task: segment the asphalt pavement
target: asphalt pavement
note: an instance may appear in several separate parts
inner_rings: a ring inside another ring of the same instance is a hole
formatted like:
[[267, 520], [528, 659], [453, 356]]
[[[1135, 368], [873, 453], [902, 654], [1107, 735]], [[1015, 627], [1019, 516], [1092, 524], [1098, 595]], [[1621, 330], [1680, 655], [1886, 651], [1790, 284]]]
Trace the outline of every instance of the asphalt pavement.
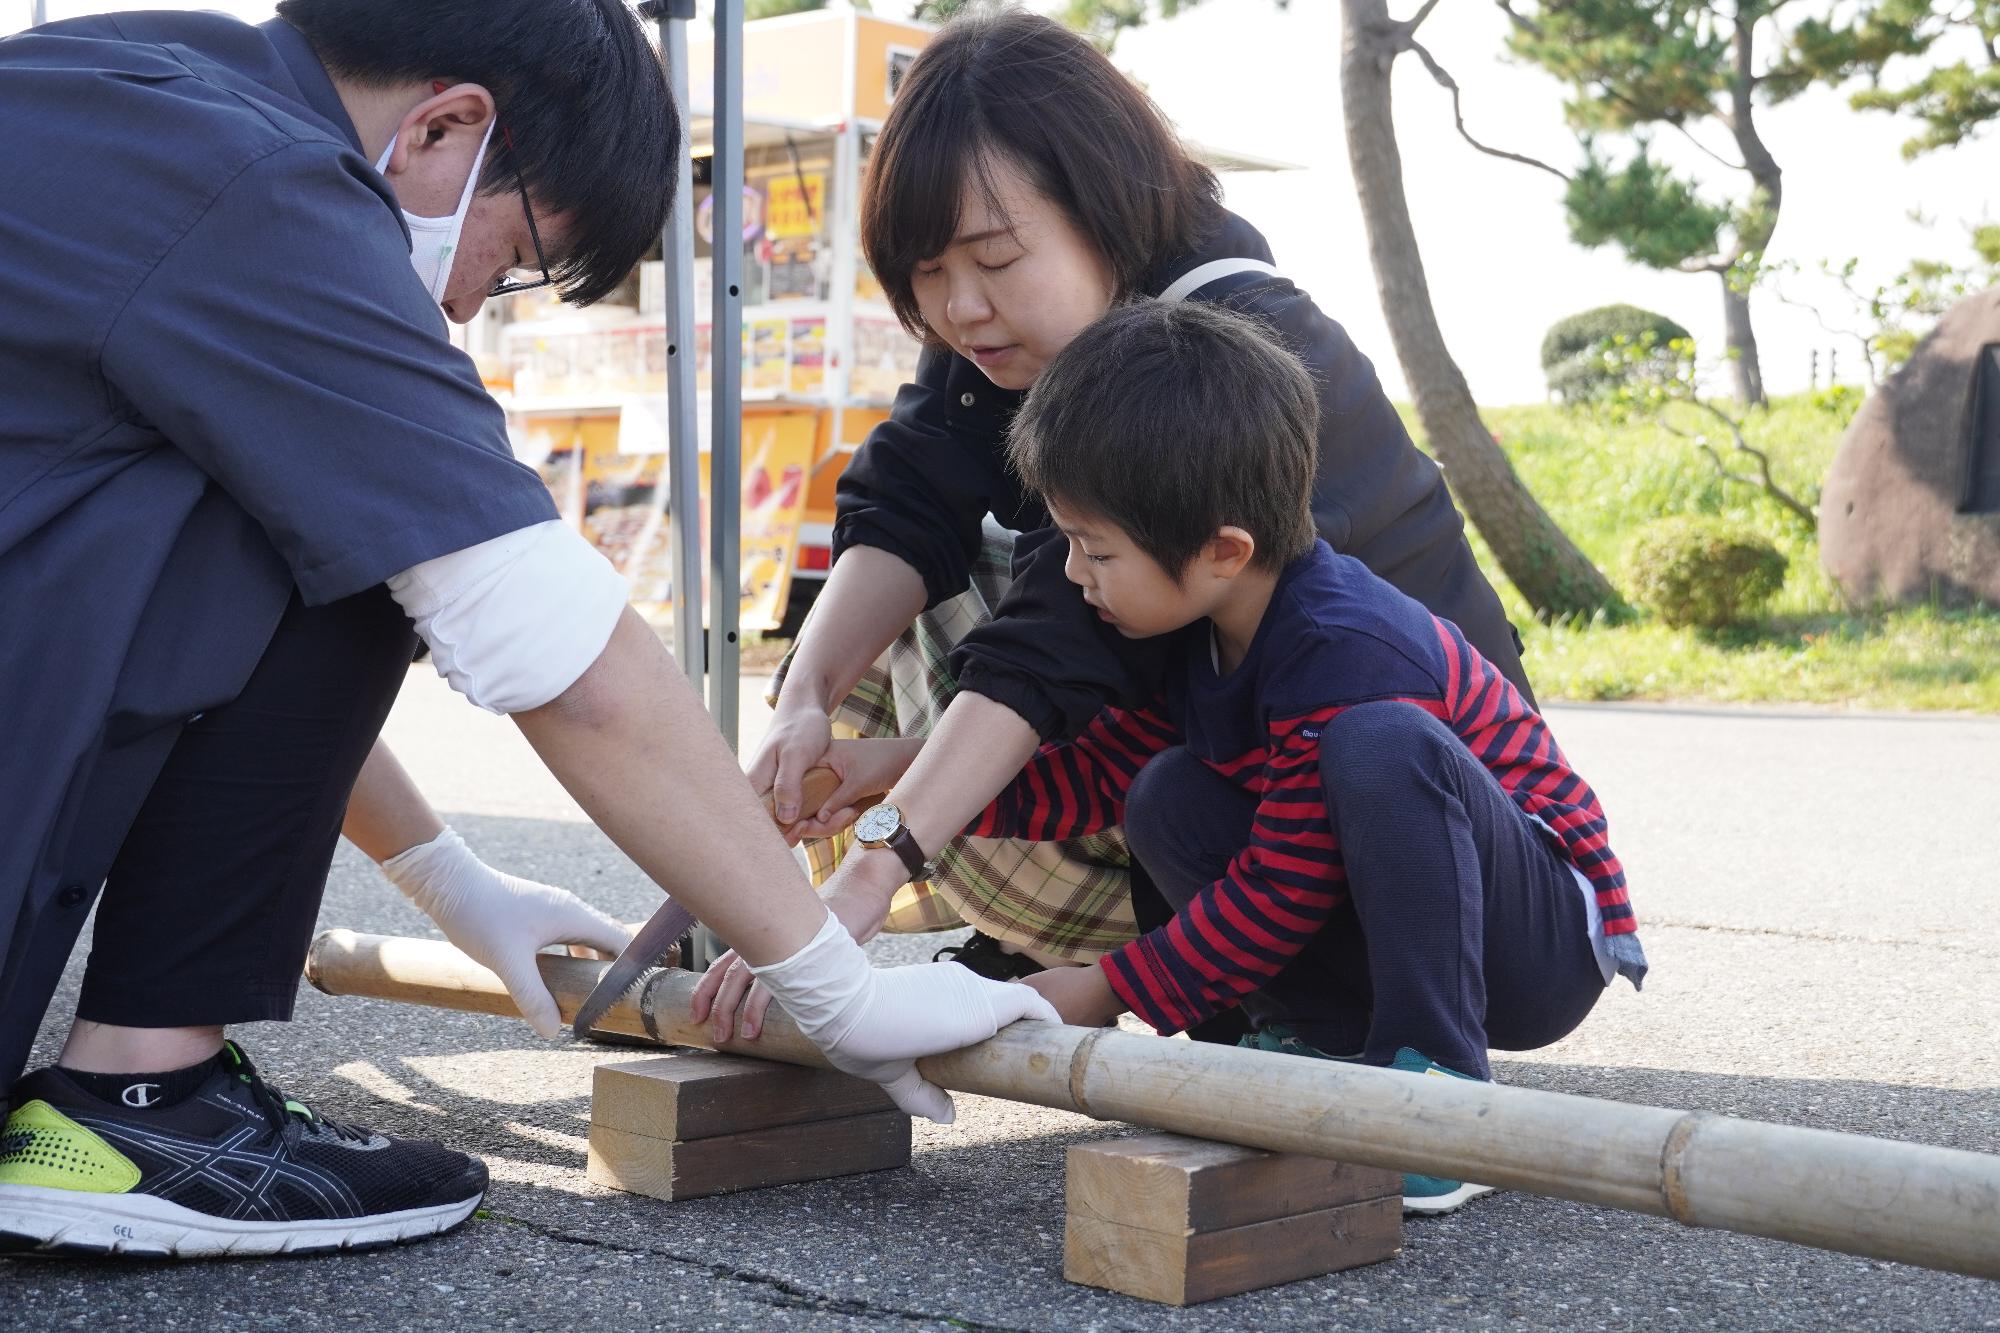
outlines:
[[[394, 1133], [438, 1138], [484, 1157], [495, 1181], [484, 1212], [448, 1238], [389, 1251], [315, 1259], [178, 1264], [0, 1260], [0, 1323], [12, 1328], [1025, 1329], [1945, 1329], [2000, 1328], [2000, 1285], [1522, 1194], [1495, 1195], [1449, 1218], [1410, 1221], [1396, 1261], [1178, 1311], [1070, 1284], [1061, 1278], [1063, 1152], [1069, 1144], [1131, 1131], [1062, 1112], [962, 1095], [955, 1126], [919, 1125], [908, 1169], [670, 1205], [590, 1185], [583, 1174], [592, 1065], [634, 1056], [630, 1049], [539, 1042], [521, 1023], [305, 991], [294, 1024], [250, 1026], [237, 1034], [288, 1095]], [[2000, 719], [1638, 707], [1550, 708], [1557, 737], [1606, 802], [1654, 967], [1643, 995], [1619, 982], [1578, 1032], [1552, 1048], [1495, 1060], [1508, 1084], [2000, 1152], [2000, 999], [1995, 811], [2000, 811]], [[490, 864], [572, 888], [628, 920], [646, 915], [659, 894], [589, 825], [506, 723], [471, 709], [418, 666], [390, 723], [389, 739], [437, 805]], [[343, 846], [321, 912], [321, 925], [419, 936], [435, 933], [357, 852]], [[915, 961], [956, 936], [893, 936], [875, 947], [887, 961]], [[81, 949], [36, 1054], [52, 1059], [73, 1000]], [[755, 701], [744, 707], [746, 736], [760, 726]]]

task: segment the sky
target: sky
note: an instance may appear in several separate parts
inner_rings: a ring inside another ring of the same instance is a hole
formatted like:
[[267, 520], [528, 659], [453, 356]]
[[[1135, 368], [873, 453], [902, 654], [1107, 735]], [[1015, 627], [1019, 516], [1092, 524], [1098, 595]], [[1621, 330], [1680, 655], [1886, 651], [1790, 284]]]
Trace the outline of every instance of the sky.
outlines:
[[[1404, 394], [1374, 284], [1340, 124], [1338, 7], [1334, 0], [1206, 0], [1176, 19], [1130, 33], [1120, 41], [1115, 59], [1142, 80], [1186, 136], [1301, 164], [1303, 171], [1228, 179], [1228, 201], [1266, 234], [1279, 262], [1375, 361], [1393, 395]], [[1538, 345], [1551, 322], [1594, 305], [1625, 301], [1663, 312], [1690, 329], [1705, 360], [1723, 350], [1721, 285], [1714, 276], [1662, 273], [1631, 264], [1615, 249], [1584, 250], [1568, 240], [1559, 179], [1475, 152], [1454, 129], [1450, 97], [1410, 55], [1395, 64], [1395, 114], [1410, 206], [1445, 340], [1482, 403], [1511, 403], [1543, 398]], [[1793, 103], [1761, 112], [1757, 124], [1783, 171], [1785, 196], [1771, 255], [1812, 271], [1821, 259], [1859, 258], [1884, 281], [1916, 255], [1969, 258], [1966, 224], [2000, 219], [1999, 136], [1905, 164], [1899, 152], [1909, 128], [1892, 115], [1851, 111], [1843, 93], [1817, 90]], [[1419, 31], [1419, 38], [1462, 87], [1467, 126], [1480, 140], [1572, 169], [1579, 152], [1562, 118], [1562, 87], [1544, 74], [1504, 58], [1505, 17], [1491, 0], [1445, 0]], [[1812, 351], [1838, 347], [1842, 380], [1866, 382], [1856, 349], [1820, 329], [1812, 314], [1759, 294], [1752, 308], [1767, 389], [1783, 393], [1806, 388]], [[1656, 147], [1684, 167], [1719, 178], [1742, 179], [1665, 135]], [[1843, 311], [1830, 292], [1797, 281], [1787, 294], [1818, 300], [1832, 324]], [[1918, 208], [1936, 220], [1928, 229], [1908, 217]], [[1727, 139], [1711, 129], [1704, 142], [1727, 150]]]
[[[1125, 34], [1114, 58], [1145, 85], [1187, 138], [1298, 165], [1296, 170], [1225, 177], [1228, 204], [1265, 232], [1281, 270], [1307, 290], [1374, 361], [1391, 396], [1407, 396], [1378, 299], [1346, 157], [1339, 104], [1339, 29], [1337, 0], [1206, 0], [1177, 17]], [[1449, 96], [1407, 55], [1396, 64], [1395, 113], [1410, 205], [1444, 337], [1480, 402], [1492, 405], [1542, 400], [1539, 343], [1552, 321], [1597, 304], [1627, 302], [1664, 312], [1692, 331], [1705, 361], [1722, 352], [1721, 286], [1714, 276], [1655, 272], [1629, 263], [1614, 249], [1583, 250], [1568, 241], [1559, 180], [1531, 169], [1477, 154], [1455, 132]], [[1915, 256], [1965, 259], [1967, 226], [2000, 219], [2000, 134], [1906, 164], [1898, 150], [1909, 128], [1895, 117], [1849, 110], [1844, 93], [1816, 90], [1790, 104], [1761, 111], [1759, 127], [1784, 172], [1785, 199], [1771, 255], [1811, 272], [1820, 261], [1860, 257], [1864, 273], [1884, 280]], [[1572, 168], [1578, 151], [1561, 115], [1562, 88], [1547, 76], [1504, 59], [1505, 17], [1490, 0], [1444, 0], [1418, 35], [1462, 87], [1468, 127], [1484, 141]], [[1815, 348], [1824, 382], [1829, 351], [1837, 348], [1841, 380], [1866, 382], [1854, 345], [1822, 329], [1813, 315], [1760, 293], [1752, 302], [1766, 385], [1774, 393], [1805, 389]], [[269, 0], [147, 1], [146, 7], [223, 9], [255, 20], [270, 16]], [[1735, 176], [1669, 136], [1658, 143], [1661, 153], [1733, 187]], [[1828, 287], [1801, 279], [1787, 283], [1790, 294], [1816, 301], [1834, 325], [1854, 322]], [[45, 0], [49, 19], [130, 6]], [[0, 32], [28, 23], [29, 0], [0, 0]], [[1705, 142], [1726, 150], [1726, 139], [1712, 128]], [[877, 0], [880, 13], [900, 12], [897, 0]]]

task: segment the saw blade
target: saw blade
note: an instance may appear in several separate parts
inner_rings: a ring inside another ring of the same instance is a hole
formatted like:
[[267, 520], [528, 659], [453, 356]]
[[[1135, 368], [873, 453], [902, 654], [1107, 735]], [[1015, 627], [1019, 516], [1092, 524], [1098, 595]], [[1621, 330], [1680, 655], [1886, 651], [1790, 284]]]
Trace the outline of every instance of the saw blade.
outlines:
[[595, 1024], [613, 1005], [662, 960], [668, 950], [696, 924], [693, 914], [669, 897], [639, 931], [632, 942], [610, 965], [578, 1011], [571, 1026], [574, 1037], [585, 1038]]
[[[637, 934], [631, 945], [609, 966], [571, 1023], [573, 1035], [582, 1039], [613, 1004], [634, 987], [664, 956], [668, 950], [697, 923], [693, 914], [669, 897]], [[813, 767], [802, 777], [801, 811], [816, 813], [841, 785], [842, 777], [829, 767]], [[767, 812], [775, 819], [775, 793], [767, 793], [762, 797]], [[865, 807], [883, 799], [878, 794], [858, 798], [856, 804]]]

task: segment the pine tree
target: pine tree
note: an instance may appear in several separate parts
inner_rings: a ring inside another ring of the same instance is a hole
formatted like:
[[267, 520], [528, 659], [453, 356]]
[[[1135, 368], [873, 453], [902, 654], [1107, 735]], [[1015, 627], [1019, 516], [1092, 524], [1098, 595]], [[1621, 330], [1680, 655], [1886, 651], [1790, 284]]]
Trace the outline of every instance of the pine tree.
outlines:
[[[1792, 59], [1778, 77], [1809, 81], [1864, 76], [1870, 85], [1852, 96], [1857, 109], [1907, 113], [1917, 119], [1921, 130], [1902, 146], [1905, 157], [1961, 144], [2000, 115], [2000, 0], [1969, 0], [1961, 5], [1930, 0], [1867, 0], [1858, 6], [1843, 8], [1830, 20], [1811, 19], [1800, 24], [1794, 38]], [[1885, 85], [1892, 61], [1931, 60], [1923, 72], [1895, 86]]]
[[[1569, 179], [1565, 198], [1573, 239], [1586, 246], [1617, 245], [1635, 262], [1659, 269], [1713, 275], [1722, 288], [1726, 339], [1738, 400], [1753, 405], [1765, 401], [1749, 295], [1778, 224], [1783, 195], [1781, 169], [1757, 130], [1757, 109], [1796, 97], [1816, 81], [1845, 75], [1810, 71], [1794, 59], [1794, 35], [1775, 16], [1793, 0], [1545, 0], [1523, 5], [1497, 0], [1512, 22], [1509, 50], [1568, 84], [1565, 115], [1578, 136], [1584, 163]], [[1681, 135], [1741, 178], [1741, 188], [1722, 197], [1657, 158], [1652, 139], [1663, 130]], [[1734, 152], [1719, 151], [1705, 140], [1712, 128], [1725, 133]]]

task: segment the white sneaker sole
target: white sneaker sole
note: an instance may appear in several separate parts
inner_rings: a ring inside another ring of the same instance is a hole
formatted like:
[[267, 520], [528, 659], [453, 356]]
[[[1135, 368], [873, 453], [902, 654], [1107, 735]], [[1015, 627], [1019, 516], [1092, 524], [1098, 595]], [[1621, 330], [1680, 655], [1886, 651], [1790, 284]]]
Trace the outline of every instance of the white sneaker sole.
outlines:
[[1476, 1198], [1495, 1192], [1495, 1187], [1469, 1183], [1463, 1183], [1449, 1193], [1432, 1196], [1403, 1196], [1403, 1211], [1405, 1215], [1429, 1216], [1446, 1214], [1454, 1211]]
[[462, 1223], [482, 1201], [484, 1193], [456, 1203], [357, 1218], [298, 1221], [235, 1220], [211, 1216], [154, 1196], [139, 1194], [101, 1194], [19, 1185], [0, 1185], [0, 1248], [17, 1254], [54, 1251], [153, 1257], [201, 1257], [288, 1254], [378, 1247], [440, 1234]]

